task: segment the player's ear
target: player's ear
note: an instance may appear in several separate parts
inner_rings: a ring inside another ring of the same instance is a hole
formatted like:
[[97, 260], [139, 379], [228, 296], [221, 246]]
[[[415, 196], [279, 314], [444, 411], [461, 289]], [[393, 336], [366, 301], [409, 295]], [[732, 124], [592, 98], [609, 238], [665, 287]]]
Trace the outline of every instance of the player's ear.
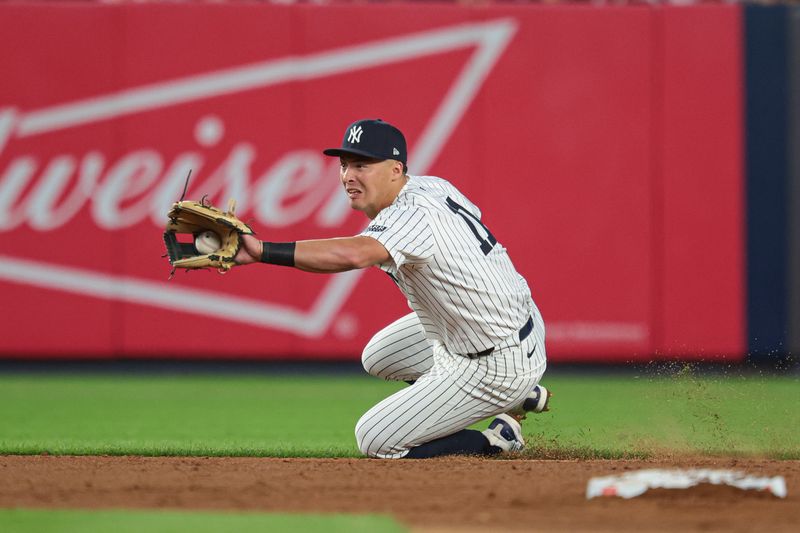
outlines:
[[392, 160], [393, 165], [392, 168], [393, 177], [397, 179], [402, 178], [403, 174], [404, 176], [403, 166], [402, 162], [394, 160]]

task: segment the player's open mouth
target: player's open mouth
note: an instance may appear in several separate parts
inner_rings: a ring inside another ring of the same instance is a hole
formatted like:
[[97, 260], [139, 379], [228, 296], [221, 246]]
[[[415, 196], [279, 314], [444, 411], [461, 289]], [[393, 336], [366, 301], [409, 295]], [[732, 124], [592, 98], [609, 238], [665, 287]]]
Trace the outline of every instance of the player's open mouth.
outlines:
[[362, 191], [355, 189], [347, 189], [346, 191], [348, 195], [351, 199], [356, 197], [360, 195]]

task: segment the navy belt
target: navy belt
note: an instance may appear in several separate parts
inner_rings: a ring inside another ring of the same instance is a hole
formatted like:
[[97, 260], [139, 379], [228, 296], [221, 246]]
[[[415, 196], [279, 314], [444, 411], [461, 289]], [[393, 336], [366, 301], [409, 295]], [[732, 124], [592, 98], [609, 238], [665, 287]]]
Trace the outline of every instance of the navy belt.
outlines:
[[[533, 322], [532, 317], [529, 317], [525, 324], [521, 328], [518, 333], [518, 337], [520, 342], [524, 341], [531, 333], [533, 329]], [[476, 359], [482, 357], [488, 356], [494, 351], [495, 347], [491, 347], [483, 351], [471, 354], [465, 354], [465, 357], [472, 359]]]

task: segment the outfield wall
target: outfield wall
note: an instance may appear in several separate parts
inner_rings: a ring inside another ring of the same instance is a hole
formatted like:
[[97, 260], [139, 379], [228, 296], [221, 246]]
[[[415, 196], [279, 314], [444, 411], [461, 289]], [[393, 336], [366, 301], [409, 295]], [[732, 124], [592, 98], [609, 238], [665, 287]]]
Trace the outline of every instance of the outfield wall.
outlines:
[[774, 6], [768, 8], [752, 5], [746, 8], [746, 119], [747, 187], [748, 297], [747, 321], [749, 329], [749, 350], [756, 358], [773, 358], [784, 353], [800, 351], [800, 164], [800, 77], [800, 7]]
[[284, 6], [256, 4], [81, 4], [66, 5], [0, 4], [0, 49], [0, 73], [0, 225], [1, 355], [6, 357], [353, 358], [373, 332], [409, 310], [389, 279], [376, 270], [321, 276], [275, 267], [250, 267], [222, 276], [212, 272], [179, 273], [169, 282], [161, 235], [165, 212], [181, 193], [187, 171], [194, 171], [187, 196], [222, 203], [236, 196], [238, 211], [266, 239], [279, 241], [355, 234], [366, 224], [362, 214], [350, 211], [336, 182], [336, 162], [323, 157], [319, 150], [339, 143], [344, 126], [357, 117], [381, 117], [402, 127], [410, 141], [410, 172], [446, 176], [483, 208], [485, 220], [529, 281], [548, 326], [548, 351], [553, 361], [637, 361], [668, 358], [741, 359], [748, 350], [745, 229], [743, 8], [735, 5], [634, 7], [390, 5]]

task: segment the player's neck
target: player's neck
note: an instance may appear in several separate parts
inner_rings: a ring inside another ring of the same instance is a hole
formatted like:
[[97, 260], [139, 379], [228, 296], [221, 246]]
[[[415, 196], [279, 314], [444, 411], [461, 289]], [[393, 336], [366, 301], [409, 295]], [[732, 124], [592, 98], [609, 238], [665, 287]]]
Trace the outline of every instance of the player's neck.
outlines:
[[386, 195], [385, 200], [377, 210], [373, 212], [371, 211], [365, 213], [369, 219], [373, 219], [384, 209], [392, 205], [399, 195], [402, 190], [409, 181], [409, 176], [403, 173], [402, 177], [392, 184], [393, 185], [388, 194]]

